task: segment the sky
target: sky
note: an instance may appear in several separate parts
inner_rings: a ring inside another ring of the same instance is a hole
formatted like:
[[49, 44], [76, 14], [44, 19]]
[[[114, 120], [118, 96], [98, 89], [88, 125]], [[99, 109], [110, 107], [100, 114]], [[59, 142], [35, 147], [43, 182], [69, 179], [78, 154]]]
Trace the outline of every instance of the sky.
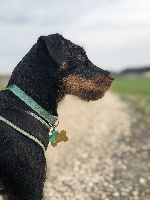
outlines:
[[14, 68], [22, 58], [36, 42], [39, 36], [57, 33], [61, 34], [66, 38], [77, 44], [84, 47], [90, 60], [99, 67], [108, 70], [118, 72], [127, 67], [150, 66], [150, 0], [71, 0], [0, 0], [0, 74], [10, 74]]

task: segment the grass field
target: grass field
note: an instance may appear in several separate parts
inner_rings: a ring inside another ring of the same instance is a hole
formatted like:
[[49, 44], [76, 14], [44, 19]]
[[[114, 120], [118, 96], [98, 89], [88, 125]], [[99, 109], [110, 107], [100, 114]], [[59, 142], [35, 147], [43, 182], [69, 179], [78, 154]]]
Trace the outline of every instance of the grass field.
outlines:
[[124, 100], [128, 100], [133, 105], [136, 110], [140, 111], [141, 114], [139, 119], [140, 121], [145, 123], [150, 126], [149, 123], [150, 125], [150, 78], [137, 78], [133, 79], [121, 78], [116, 78], [113, 84], [111, 89], [115, 92], [119, 94]]
[[4, 89], [6, 86], [10, 77], [11, 76], [6, 76], [8, 75], [4, 76], [0, 76], [0, 90]]
[[0, 90], [4, 89], [4, 86], [2, 85], [0, 85]]
[[138, 95], [136, 94], [145, 95], [150, 95], [150, 78], [141, 78], [131, 79], [119, 78], [115, 80], [112, 86], [112, 88], [113, 90], [118, 92], [122, 94], [122, 95], [125, 94], [125, 95], [129, 94]]

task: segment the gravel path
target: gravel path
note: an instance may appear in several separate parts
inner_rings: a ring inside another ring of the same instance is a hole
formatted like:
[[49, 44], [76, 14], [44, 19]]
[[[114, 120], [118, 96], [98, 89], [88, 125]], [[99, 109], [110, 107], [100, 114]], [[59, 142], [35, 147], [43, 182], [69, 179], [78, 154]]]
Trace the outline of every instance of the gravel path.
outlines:
[[139, 127], [133, 130], [132, 125], [135, 121], [136, 116], [128, 104], [120, 100], [119, 97], [112, 93], [108, 92], [103, 99], [93, 102], [86, 103], [68, 95], [59, 107], [59, 117], [60, 123], [58, 130], [66, 129], [69, 141], [65, 143], [59, 143], [57, 147], [50, 146], [46, 154], [47, 158], [47, 180], [45, 184], [45, 200], [114, 200], [150, 200], [150, 166], [148, 150], [150, 149], [150, 141], [148, 137], [148, 133], [144, 126]]
[[60, 124], [58, 130], [66, 129], [69, 141], [60, 143], [55, 147], [49, 146], [47, 153], [46, 151], [47, 163], [47, 180], [45, 184], [44, 194], [45, 194], [44, 200], [150, 200], [150, 147], [150, 133], [142, 123], [133, 128], [133, 125], [136, 121], [136, 114], [130, 107], [128, 104], [120, 100], [118, 96], [110, 92], [108, 92], [103, 99], [93, 102], [87, 103], [68, 95], [58, 108]]

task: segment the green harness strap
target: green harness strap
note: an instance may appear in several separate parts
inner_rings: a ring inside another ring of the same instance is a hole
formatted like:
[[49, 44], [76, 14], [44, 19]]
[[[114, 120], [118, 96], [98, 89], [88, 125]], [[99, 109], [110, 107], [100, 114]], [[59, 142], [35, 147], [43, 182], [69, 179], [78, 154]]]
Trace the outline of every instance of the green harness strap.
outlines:
[[28, 111], [24, 111], [39, 121], [43, 124], [49, 129], [52, 127], [47, 123], [40, 117], [38, 116], [34, 113]]
[[35, 142], [39, 145], [40, 145], [44, 152], [45, 154], [45, 147], [40, 140], [39, 140], [35, 137], [29, 133], [16, 126], [16, 125], [4, 118], [5, 117], [0, 116], [0, 120], [6, 124], [13, 128], [25, 136], [29, 138]]

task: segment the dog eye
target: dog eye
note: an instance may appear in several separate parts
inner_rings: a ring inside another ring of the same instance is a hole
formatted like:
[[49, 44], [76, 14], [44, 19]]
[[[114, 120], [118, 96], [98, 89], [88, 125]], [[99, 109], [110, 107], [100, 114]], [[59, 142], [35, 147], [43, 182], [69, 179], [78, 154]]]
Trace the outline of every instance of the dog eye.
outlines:
[[77, 58], [77, 59], [81, 61], [85, 60], [85, 59], [82, 55], [78, 55]]
[[63, 62], [63, 63], [60, 67], [63, 69], [65, 69], [68, 65], [67, 61]]

